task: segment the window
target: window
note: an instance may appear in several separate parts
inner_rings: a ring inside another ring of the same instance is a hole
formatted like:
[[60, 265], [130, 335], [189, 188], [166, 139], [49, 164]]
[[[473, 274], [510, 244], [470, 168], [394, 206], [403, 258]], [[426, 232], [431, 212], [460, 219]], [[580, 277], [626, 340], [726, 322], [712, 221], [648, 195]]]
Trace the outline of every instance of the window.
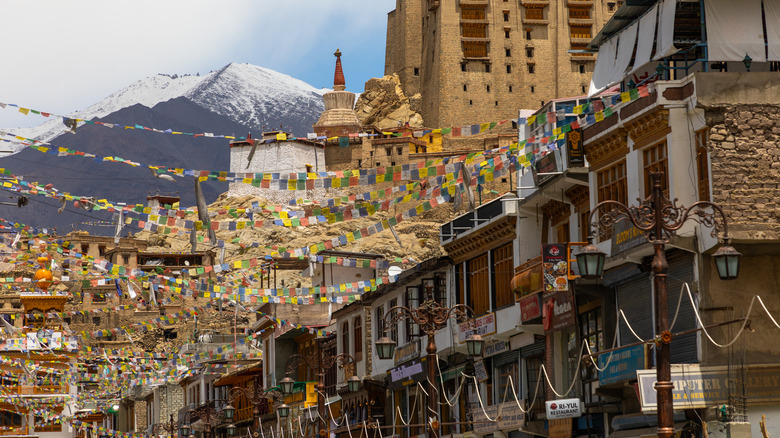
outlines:
[[598, 202], [609, 200], [614, 200], [622, 203], [627, 204], [625, 160], [624, 160], [597, 172]]
[[415, 67], [414, 70], [414, 76], [419, 76], [419, 68]]
[[342, 325], [342, 352], [349, 354], [350, 352], [350, 341], [349, 322], [345, 321]]
[[95, 326], [100, 326], [101, 322], [101, 317], [94, 317], [93, 316], [92, 321]]
[[526, 20], [542, 20], [544, 19], [543, 8], [541, 7], [526, 7], [525, 11], [526, 13]]
[[[405, 298], [406, 300], [405, 306], [409, 308], [418, 308], [420, 304], [420, 286], [411, 286], [406, 288], [406, 294]], [[410, 318], [406, 318], [405, 322], [406, 332], [406, 341], [410, 343], [414, 336], [419, 336], [419, 325], [415, 324]]]
[[511, 382], [515, 392], [519, 393], [520, 387], [518, 375], [518, 363], [515, 361], [497, 367], [497, 380], [495, 388], [495, 400], [503, 400], [505, 392], [510, 400], [513, 396], [512, 390], [509, 387]]
[[514, 275], [513, 244], [510, 243], [493, 250], [492, 255], [494, 294], [496, 298], [496, 308], [500, 308], [514, 304], [515, 298], [510, 285], [511, 280]]
[[[391, 323], [389, 327], [388, 328], [389, 333], [389, 337], [396, 342], [398, 342], [398, 334], [397, 325]], [[398, 305], [398, 300], [394, 298], [394, 299], [390, 300], [388, 304], [388, 311]]]
[[464, 38], [487, 38], [487, 24], [483, 23], [461, 23], [461, 36]]
[[535, 72], [535, 64], [528, 64], [527, 66], [529, 75], [530, 74], [534, 74]]
[[375, 337], [375, 341], [376, 341], [385, 336], [385, 331], [386, 327], [385, 322], [385, 313], [384, 306], [378, 306], [375, 311], [376, 327]]
[[616, 6], [615, 2], [610, 2], [606, 5], [608, 5], [608, 12], [610, 12], [610, 13], [615, 11], [615, 6]]
[[487, 85], [486, 88], [486, 92], [490, 92], [490, 85]]
[[484, 6], [482, 7], [478, 6], [474, 7], [469, 7], [463, 6], [461, 9], [461, 20], [486, 20], [486, 10]]
[[699, 201], [710, 201], [709, 178], [708, 152], [707, 145], [707, 130], [706, 128], [696, 133], [697, 169]]
[[385, 149], [386, 153], [387, 156], [391, 156], [392, 154], [392, 148], [389, 148], [389, 147]]
[[469, 100], [469, 105], [473, 105], [473, 100]]
[[482, 255], [467, 262], [468, 267], [469, 305], [474, 311], [476, 315], [481, 315], [490, 311], [490, 289], [489, 285], [490, 281], [489, 274], [488, 253]]
[[529, 58], [533, 58], [534, 54], [534, 48], [526, 48], [526, 56]]
[[561, 243], [565, 243], [570, 241], [570, 225], [568, 221], [562, 224], [556, 226], [556, 232], [557, 242]]
[[461, 71], [464, 72], [468, 69], [466, 69], [466, 65], [465, 63], [461, 63]]
[[21, 427], [23, 418], [20, 414], [14, 412], [6, 411], [0, 411], [0, 426], [10, 429], [14, 428]]
[[512, 93], [513, 92], [513, 88], [512, 85], [509, 85], [508, 88], [509, 93]]
[[586, 93], [586, 86], [584, 85], [581, 86], [581, 91], [582, 93]]
[[590, 7], [569, 7], [569, 19], [587, 20], [591, 20], [591, 14]]
[[526, 29], [525, 31], [527, 41], [532, 39], [531, 29]]
[[585, 65], [583, 64], [579, 64], [578, 67], [580, 75], [585, 73]]
[[535, 92], [535, 86], [531, 85], [533, 86], [530, 86], [530, 92], [533, 93]]
[[465, 83], [463, 86], [463, 90], [464, 92], [467, 91], [467, 86]]
[[508, 64], [506, 66], [506, 72], [509, 74], [511, 74], [512, 70], [512, 66]]
[[510, 48], [506, 48], [505, 51], [505, 56], [507, 57], [511, 57], [511, 50]]
[[503, 11], [503, 20], [506, 22], [510, 21], [509, 20], [509, 11]]
[[362, 322], [360, 317], [356, 317], [353, 324], [354, 336], [354, 357], [356, 361], [362, 360], [363, 343], [362, 326]]
[[506, 39], [510, 38], [510, 29], [504, 29], [505, 37]]
[[495, 101], [495, 106], [498, 106], [499, 104], [499, 102], [497, 101]]
[[403, 147], [397, 147], [397, 155], [403, 155]]
[[463, 49], [464, 57], [469, 58], [483, 58], [487, 57], [488, 48], [487, 42], [479, 41], [465, 41], [462, 43]]
[[489, 73], [491, 71], [491, 67], [489, 63], [488, 65], [486, 62], [485, 67], [485, 72]]
[[591, 30], [591, 26], [570, 26], [570, 37], [573, 39], [591, 39], [592, 37]]
[[652, 191], [652, 181], [650, 175], [652, 173], [662, 172], [665, 176], [662, 179], [662, 188], [664, 195], [668, 197], [668, 162], [666, 142], [663, 141], [643, 150], [644, 164], [645, 190], [645, 196], [649, 196]]

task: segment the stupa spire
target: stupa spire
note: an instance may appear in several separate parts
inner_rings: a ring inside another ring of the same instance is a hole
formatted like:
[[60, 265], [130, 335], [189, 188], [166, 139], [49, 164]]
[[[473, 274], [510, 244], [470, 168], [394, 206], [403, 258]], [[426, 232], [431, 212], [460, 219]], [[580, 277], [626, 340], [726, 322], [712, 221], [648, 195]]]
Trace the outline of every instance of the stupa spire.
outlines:
[[334, 77], [334, 91], [343, 91], [346, 89], [345, 84], [345, 79], [342, 66], [341, 59], [341, 53], [339, 49], [333, 54], [336, 58], [336, 63]]

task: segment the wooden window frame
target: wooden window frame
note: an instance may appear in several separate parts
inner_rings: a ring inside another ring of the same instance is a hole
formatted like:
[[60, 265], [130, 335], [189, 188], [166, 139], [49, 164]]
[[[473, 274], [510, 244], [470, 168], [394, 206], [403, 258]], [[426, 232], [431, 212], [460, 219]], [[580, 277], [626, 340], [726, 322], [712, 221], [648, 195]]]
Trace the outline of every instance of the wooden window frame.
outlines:
[[511, 280], [514, 275], [514, 256], [513, 243], [511, 242], [492, 250], [491, 266], [495, 300], [495, 308], [498, 309], [515, 304], [515, 294], [512, 292], [510, 284]]
[[469, 292], [468, 297], [469, 305], [474, 311], [476, 316], [490, 313], [490, 301], [491, 297], [490, 290], [490, 277], [489, 254], [485, 253], [468, 261], [467, 264]]
[[650, 174], [654, 172], [663, 172], [665, 177], [662, 181], [662, 187], [664, 196], [669, 197], [669, 181], [670, 181], [668, 169], [668, 154], [667, 141], [663, 140], [641, 149], [643, 161], [644, 191], [645, 198], [652, 194], [652, 183]]
[[362, 361], [363, 345], [362, 322], [360, 315], [358, 316], [353, 319], [354, 346], [354, 356], [355, 361]]
[[710, 184], [709, 154], [707, 146], [708, 136], [708, 127], [695, 132], [696, 148], [697, 178], [698, 193], [699, 201], [711, 201]]

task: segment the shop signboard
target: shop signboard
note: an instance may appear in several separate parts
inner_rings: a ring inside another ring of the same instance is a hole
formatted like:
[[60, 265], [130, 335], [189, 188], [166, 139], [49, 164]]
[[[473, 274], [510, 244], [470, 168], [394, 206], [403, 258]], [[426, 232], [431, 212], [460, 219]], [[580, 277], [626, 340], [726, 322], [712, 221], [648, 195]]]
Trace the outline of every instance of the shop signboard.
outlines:
[[566, 144], [568, 164], [568, 168], [579, 167], [585, 167], [585, 159], [583, 143], [583, 136], [581, 127], [572, 130], [566, 134]]
[[475, 375], [478, 381], [483, 382], [481, 381], [486, 381], [488, 379], [488, 375], [484, 362], [481, 360], [477, 360], [474, 362], [475, 374]]
[[572, 291], [567, 290], [555, 293], [546, 297], [544, 303], [542, 311], [543, 315], [543, 327], [546, 332], [551, 332], [560, 330], [576, 325], [576, 318], [574, 302]]
[[568, 290], [568, 275], [569, 273], [567, 244], [546, 244], [542, 246], [543, 264], [544, 290], [547, 293]]
[[419, 339], [409, 343], [402, 346], [396, 348], [394, 356], [394, 364], [397, 365], [419, 357], [420, 353], [419, 344]]
[[388, 372], [389, 380], [389, 384], [388, 385], [391, 390], [395, 390], [426, 380], [426, 371], [423, 364], [425, 358], [420, 359], [416, 359], [409, 362], [390, 369]]
[[521, 316], [521, 321], [525, 323], [526, 322], [533, 320], [541, 316], [541, 297], [539, 293], [532, 295], [528, 296], [520, 300]]
[[510, 351], [510, 345], [508, 341], [498, 341], [491, 343], [487, 343], [484, 348], [483, 353], [483, 357], [489, 357], [506, 352]]
[[[680, 410], [684, 409], [701, 408], [728, 402], [729, 394], [729, 381], [734, 378], [734, 369], [729, 374], [729, 367], [723, 366], [706, 367], [694, 364], [672, 364], [671, 379], [673, 383], [673, 400], [674, 408]], [[745, 371], [745, 392], [749, 403], [762, 404], [780, 403], [780, 365], [750, 365]], [[656, 381], [656, 369], [638, 370], [637, 375], [641, 406], [643, 411], [655, 411], [657, 407], [657, 400], [654, 385]]]
[[472, 320], [465, 321], [459, 324], [459, 343], [463, 343], [473, 334], [477, 334], [483, 337], [496, 333], [496, 328], [495, 313], [489, 313]]
[[611, 256], [614, 256], [632, 248], [642, 245], [643, 243], [647, 243], [647, 239], [637, 227], [632, 224], [630, 220], [625, 219], [617, 222], [612, 225], [612, 234], [611, 239], [612, 243], [611, 250]]
[[[521, 400], [519, 407], [516, 401], [507, 402], [497, 405], [484, 406], [484, 413], [480, 405], [476, 405], [476, 411], [473, 416], [473, 424], [474, 432], [480, 435], [489, 434], [499, 430], [506, 431], [515, 431], [524, 426], [526, 418], [521, 406], [525, 410], [525, 400]], [[484, 414], [487, 413], [487, 418]]]
[[598, 355], [598, 366], [604, 368], [599, 371], [599, 385], [606, 385], [635, 379], [637, 370], [642, 370], [646, 368], [646, 351], [645, 344], [642, 344], [634, 346], [626, 347], [610, 352]]
[[546, 403], [546, 417], [548, 420], [553, 419], [576, 418], [582, 416], [582, 404], [580, 399], [576, 398], [564, 399], [548, 401]]

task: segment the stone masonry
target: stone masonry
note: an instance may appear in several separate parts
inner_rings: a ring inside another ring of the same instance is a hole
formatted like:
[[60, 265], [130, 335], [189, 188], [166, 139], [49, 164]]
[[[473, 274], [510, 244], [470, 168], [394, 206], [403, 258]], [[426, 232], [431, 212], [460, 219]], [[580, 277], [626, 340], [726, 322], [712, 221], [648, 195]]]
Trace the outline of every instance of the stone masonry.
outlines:
[[569, 2], [543, 0], [525, 1], [511, 0], [397, 0], [395, 9], [388, 14], [385, 75], [398, 74], [404, 92], [408, 97], [420, 93], [422, 97], [420, 112], [426, 126], [436, 128], [487, 122], [515, 118], [521, 108], [537, 108], [549, 99], [586, 94], [595, 62], [594, 54], [570, 52], [583, 49], [615, 11], [618, 2], [611, 0], [596, 0]]
[[710, 127], [709, 142], [713, 180], [713, 202], [722, 205], [729, 220], [729, 232], [735, 240], [755, 240], [762, 239], [775, 240], [780, 238], [780, 209], [777, 204], [780, 197], [780, 107], [772, 105], [737, 105], [720, 107], [707, 111], [707, 123]]

